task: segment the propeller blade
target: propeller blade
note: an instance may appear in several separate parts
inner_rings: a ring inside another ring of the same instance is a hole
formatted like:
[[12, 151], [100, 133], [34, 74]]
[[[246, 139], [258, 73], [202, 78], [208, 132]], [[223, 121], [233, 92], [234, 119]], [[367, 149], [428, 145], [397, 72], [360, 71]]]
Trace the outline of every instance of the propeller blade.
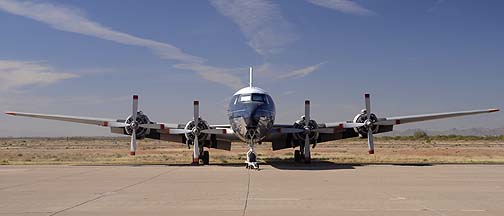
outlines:
[[140, 124], [139, 127], [151, 129], [165, 129], [165, 125], [163, 124], [159, 124], [154, 123], [150, 124]]
[[273, 129], [273, 131], [283, 134], [284, 134], [301, 133], [305, 131], [305, 130], [297, 128], [275, 128], [277, 129]]
[[133, 95], [132, 111], [132, 117], [133, 121], [137, 121], [136, 120], [138, 109], [138, 95]]
[[193, 157], [193, 163], [199, 163], [199, 145], [198, 136], [195, 136], [194, 142]]
[[103, 125], [103, 126], [114, 127], [126, 127], [130, 125], [122, 122], [107, 122], [106, 121], [107, 125]]
[[193, 106], [194, 104], [194, 113], [193, 118], [195, 126], [196, 127], [198, 126], [199, 122], [199, 101], [194, 101]]
[[370, 96], [370, 94], [366, 93], [365, 96], [365, 105], [367, 117], [368, 121], [370, 119], [371, 111]]
[[311, 130], [312, 132], [316, 132], [324, 134], [333, 134], [344, 131], [340, 129], [343, 129], [339, 127], [332, 127], [330, 128], [319, 128]]
[[[306, 163], [310, 163], [309, 162], [311, 158], [310, 149], [310, 142], [309, 131], [304, 131], [308, 133], [305, 134], [305, 144], [304, 148], [305, 160]], [[310, 102], [309, 100], [305, 100], [305, 127], [308, 128], [311, 119], [310, 118]]]
[[204, 129], [206, 130], [202, 130], [201, 133], [212, 134], [227, 134], [227, 129]]
[[373, 133], [370, 127], [368, 130], [368, 142], [369, 154], [374, 154], [374, 146]]
[[352, 128], [361, 127], [365, 125], [364, 123], [343, 123], [343, 125], [340, 125], [340, 127], [343, 126], [342, 128]]
[[137, 130], [133, 129], [131, 137], [130, 150], [130, 155], [135, 155], [137, 146], [136, 141], [136, 131]]
[[311, 159], [310, 148], [310, 141], [309, 134], [306, 134], [305, 137], [305, 142], [304, 151], [305, 159]]
[[306, 125], [307, 127], [310, 121], [310, 102], [309, 100], [305, 100], [305, 119]]
[[168, 129], [164, 129], [164, 131], [166, 134], [170, 134], [174, 135], [179, 134], [184, 134], [189, 133], [192, 131], [190, 130], [182, 129], [166, 128]]
[[179, 126], [177, 124], [173, 124], [157, 123], [151, 123], [147, 124], [140, 124], [139, 127], [147, 128], [152, 129], [164, 129], [166, 128], [175, 129]]

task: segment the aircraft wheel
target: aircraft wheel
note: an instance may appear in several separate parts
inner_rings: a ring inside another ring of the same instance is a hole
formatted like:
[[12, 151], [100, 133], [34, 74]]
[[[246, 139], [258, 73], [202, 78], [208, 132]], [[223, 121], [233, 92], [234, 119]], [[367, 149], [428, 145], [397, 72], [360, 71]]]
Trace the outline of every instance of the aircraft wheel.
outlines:
[[257, 158], [256, 154], [255, 154], [252, 152], [250, 152], [249, 155], [249, 162], [256, 162], [256, 158]]
[[203, 161], [204, 166], [205, 165], [209, 165], [209, 151], [204, 151], [203, 154], [203, 159], [202, 157]]
[[304, 163], [306, 164], [310, 164], [311, 162], [311, 158], [309, 157], [305, 158], [304, 159]]
[[301, 154], [300, 150], [295, 150], [294, 153], [294, 161], [297, 163], [301, 162]]

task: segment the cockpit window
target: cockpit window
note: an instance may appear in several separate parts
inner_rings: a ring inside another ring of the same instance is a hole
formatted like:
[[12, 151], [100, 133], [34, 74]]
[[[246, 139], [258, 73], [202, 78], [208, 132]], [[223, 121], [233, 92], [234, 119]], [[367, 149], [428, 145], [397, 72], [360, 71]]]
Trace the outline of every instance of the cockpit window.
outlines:
[[249, 95], [241, 95], [239, 100], [241, 101], [239, 102], [266, 102], [265, 95], [263, 94], [253, 94]]
[[252, 101], [259, 102], [265, 102], [264, 95], [262, 94], [252, 94]]

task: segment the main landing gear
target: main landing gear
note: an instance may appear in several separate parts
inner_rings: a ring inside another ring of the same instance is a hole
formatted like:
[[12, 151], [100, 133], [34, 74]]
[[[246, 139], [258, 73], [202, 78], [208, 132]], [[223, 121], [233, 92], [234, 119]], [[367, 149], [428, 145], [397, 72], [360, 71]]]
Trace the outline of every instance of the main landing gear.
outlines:
[[[193, 160], [192, 165], [200, 165], [200, 161], [201, 161], [203, 165], [209, 165], [209, 151], [204, 151], [203, 148], [199, 148], [199, 149], [193, 153]], [[198, 157], [195, 157], [195, 155], [198, 155]]]
[[[305, 164], [310, 164], [311, 162], [311, 156], [309, 146], [308, 147], [308, 151], [305, 150], [307, 149], [303, 146], [300, 146], [300, 149], [294, 151], [294, 160], [296, 163], [300, 163], [304, 161]], [[308, 152], [308, 154], [305, 154], [305, 152]]]

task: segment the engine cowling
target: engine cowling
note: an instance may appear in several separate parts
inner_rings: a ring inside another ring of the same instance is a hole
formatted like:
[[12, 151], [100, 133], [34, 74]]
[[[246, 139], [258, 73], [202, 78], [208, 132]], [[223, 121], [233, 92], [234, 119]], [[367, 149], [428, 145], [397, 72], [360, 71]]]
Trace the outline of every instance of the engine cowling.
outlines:
[[[356, 115], [354, 119], [353, 120], [354, 123], [365, 123], [367, 119], [367, 115], [364, 110], [360, 114]], [[361, 138], [367, 138], [368, 131], [368, 127], [362, 126], [363, 127], [358, 127], [354, 128], [355, 132], [358, 133]], [[370, 128], [374, 134], [375, 133], [378, 132], [379, 128], [379, 126], [373, 124]], [[370, 119], [373, 123], [377, 121], [378, 119], [374, 113], [371, 113], [370, 115]]]
[[194, 120], [188, 122], [185, 127], [186, 130], [190, 130], [193, 131], [185, 134], [185, 135], [187, 139], [192, 141], [194, 140], [196, 135], [198, 136], [198, 140], [204, 140], [207, 138], [208, 134], [204, 133], [200, 133], [200, 131], [211, 128], [210, 127], [206, 120], [199, 118], [198, 122], [197, 131], [195, 128], [195, 124]]
[[[300, 116], [302, 117], [293, 124], [293, 128], [301, 129], [305, 129], [306, 124], [304, 116]], [[316, 121], [312, 119], [311, 119], [308, 124], [308, 128], [311, 130], [317, 129], [318, 127], [318, 125]], [[305, 134], [301, 133], [295, 133], [293, 135], [296, 140], [305, 140]], [[310, 140], [317, 140], [319, 135], [319, 133], [315, 132], [310, 132], [309, 135]]]
[[[143, 124], [147, 124], [152, 123], [149, 119], [147, 115], [143, 114], [143, 112], [142, 111], [138, 111], [136, 121], [138, 125]], [[150, 129], [141, 127], [138, 127], [136, 130], [136, 135], [137, 139], [141, 139], [145, 137], [146, 135], [150, 133]], [[133, 119], [131, 115], [129, 115], [125, 123], [129, 125], [130, 126], [127, 126], [126, 125], [125, 130], [128, 135], [131, 135], [133, 130], [132, 126], [130, 124], [132, 123]]]

